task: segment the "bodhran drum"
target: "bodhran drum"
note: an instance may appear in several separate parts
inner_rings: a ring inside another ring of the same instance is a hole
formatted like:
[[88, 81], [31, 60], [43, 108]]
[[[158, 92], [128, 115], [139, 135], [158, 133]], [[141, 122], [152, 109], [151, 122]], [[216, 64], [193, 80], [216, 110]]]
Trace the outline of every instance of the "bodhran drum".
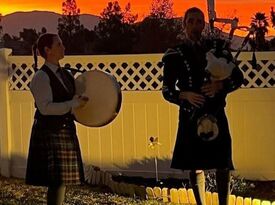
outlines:
[[84, 107], [78, 108], [73, 109], [73, 113], [77, 121], [82, 124], [91, 127], [100, 127], [106, 125], [115, 119], [116, 115], [117, 116], [121, 106], [121, 100], [122, 98], [120, 86], [116, 80], [112, 75], [102, 71], [96, 70], [91, 70], [83, 73], [76, 78], [76, 94], [85, 96], [89, 97], [89, 101], [87, 103]]

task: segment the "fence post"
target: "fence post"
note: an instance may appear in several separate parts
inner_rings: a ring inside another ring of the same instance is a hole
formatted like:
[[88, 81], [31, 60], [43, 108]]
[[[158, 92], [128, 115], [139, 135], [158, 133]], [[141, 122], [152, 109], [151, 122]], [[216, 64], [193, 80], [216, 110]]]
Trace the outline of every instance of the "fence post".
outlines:
[[0, 51], [0, 117], [0, 170], [0, 174], [3, 176], [9, 177], [11, 173], [10, 172], [11, 149], [11, 139], [10, 118], [10, 109], [9, 100], [8, 75], [8, 71], [9, 67], [8, 60], [8, 56], [11, 54], [12, 50], [10, 49], [5, 48], [1, 48]]

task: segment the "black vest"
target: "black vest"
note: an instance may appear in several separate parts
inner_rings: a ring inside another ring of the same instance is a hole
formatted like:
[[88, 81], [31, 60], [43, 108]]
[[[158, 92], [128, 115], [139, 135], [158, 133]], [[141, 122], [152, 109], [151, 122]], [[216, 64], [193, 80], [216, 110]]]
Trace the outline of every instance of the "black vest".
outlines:
[[[52, 70], [45, 65], [43, 65], [41, 69], [43, 71], [47, 74], [50, 80], [50, 85], [52, 90], [52, 94], [53, 102], [62, 102], [71, 100], [73, 97], [75, 92], [75, 88], [74, 79], [67, 70], [64, 70], [64, 72], [70, 81], [73, 86], [73, 92], [68, 92], [64, 87], [60, 81], [53, 72]], [[34, 117], [37, 121], [43, 125], [43, 127], [46, 126], [50, 128], [57, 128], [63, 125], [68, 123], [73, 122], [74, 118], [73, 115], [69, 112], [63, 115], [42, 115], [38, 109], [36, 109], [35, 115]], [[36, 108], [38, 107], [35, 105]]]

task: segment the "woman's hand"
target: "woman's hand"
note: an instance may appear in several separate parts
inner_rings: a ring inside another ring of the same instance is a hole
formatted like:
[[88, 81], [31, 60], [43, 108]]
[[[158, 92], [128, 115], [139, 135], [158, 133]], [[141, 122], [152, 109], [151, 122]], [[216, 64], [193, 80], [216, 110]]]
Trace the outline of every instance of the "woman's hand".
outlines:
[[75, 95], [73, 98], [74, 101], [76, 101], [76, 106], [77, 104], [76, 108], [79, 108], [84, 107], [89, 100], [90, 99], [86, 96], [79, 95]]
[[182, 91], [184, 92], [180, 92], [179, 98], [182, 102], [182, 100], [186, 100], [191, 104], [194, 106], [199, 108], [200, 107], [204, 104], [205, 100], [205, 97], [203, 95], [190, 91]]
[[201, 92], [205, 95], [209, 97], [212, 97], [216, 95], [219, 91], [223, 89], [223, 82], [221, 81], [214, 81], [212, 80], [211, 82], [207, 83], [201, 87]]

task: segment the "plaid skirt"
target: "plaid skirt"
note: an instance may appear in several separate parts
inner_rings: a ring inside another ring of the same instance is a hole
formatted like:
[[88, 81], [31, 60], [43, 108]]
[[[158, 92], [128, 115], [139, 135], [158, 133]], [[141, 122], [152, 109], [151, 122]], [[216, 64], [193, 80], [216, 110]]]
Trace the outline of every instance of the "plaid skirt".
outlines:
[[84, 174], [82, 161], [79, 143], [77, 138], [75, 125], [73, 121], [68, 122], [61, 127], [53, 129], [45, 127], [45, 124], [36, 120], [35, 121], [32, 131], [30, 142], [28, 159], [27, 163], [26, 178], [26, 183], [32, 185], [43, 186], [58, 185], [62, 184], [67, 185], [72, 185], [81, 184], [84, 180]]

